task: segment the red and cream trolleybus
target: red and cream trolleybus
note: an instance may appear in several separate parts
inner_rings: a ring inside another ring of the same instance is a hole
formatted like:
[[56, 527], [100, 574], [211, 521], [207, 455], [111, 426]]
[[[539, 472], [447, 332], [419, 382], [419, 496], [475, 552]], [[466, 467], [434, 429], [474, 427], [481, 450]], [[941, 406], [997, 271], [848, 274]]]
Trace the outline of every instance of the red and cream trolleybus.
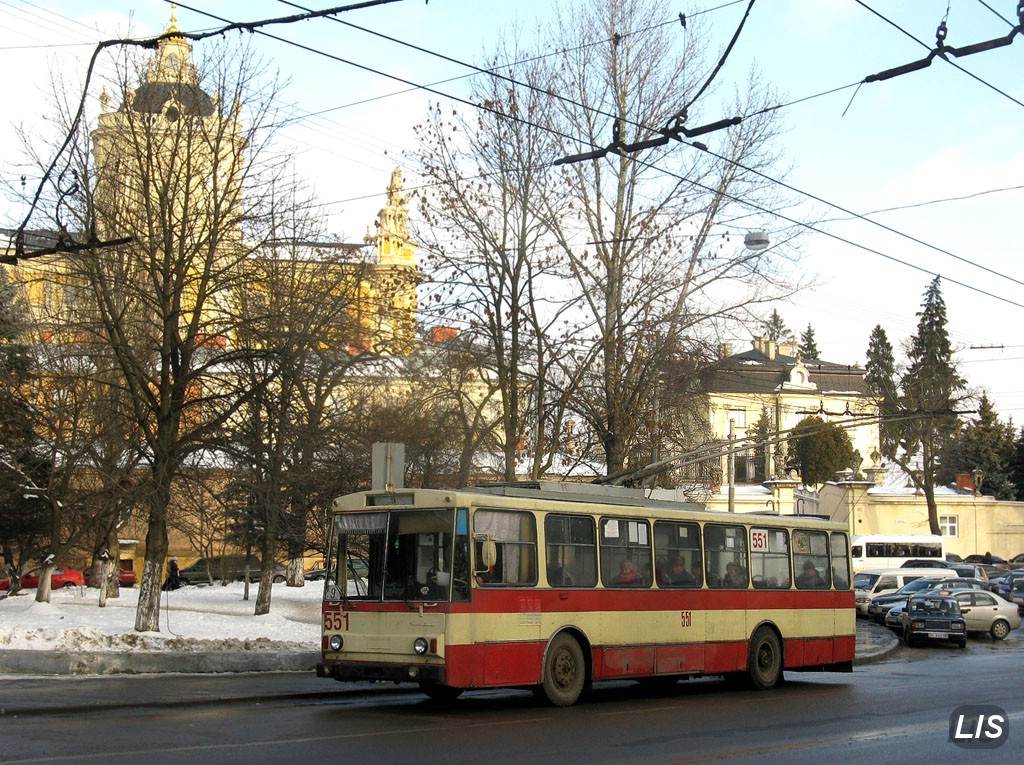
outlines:
[[849, 542], [845, 526], [812, 517], [715, 512], [693, 503], [646, 500], [642, 492], [614, 487], [537, 482], [451, 490], [410, 489], [356, 493], [334, 500], [322, 615], [322, 652], [317, 675], [344, 681], [416, 682], [433, 699], [453, 699], [466, 688], [526, 687], [556, 706], [572, 705], [592, 682], [613, 679], [665, 682], [703, 675], [735, 675], [764, 690], [779, 682], [785, 670], [851, 671], [855, 648], [855, 602], [851, 584]]

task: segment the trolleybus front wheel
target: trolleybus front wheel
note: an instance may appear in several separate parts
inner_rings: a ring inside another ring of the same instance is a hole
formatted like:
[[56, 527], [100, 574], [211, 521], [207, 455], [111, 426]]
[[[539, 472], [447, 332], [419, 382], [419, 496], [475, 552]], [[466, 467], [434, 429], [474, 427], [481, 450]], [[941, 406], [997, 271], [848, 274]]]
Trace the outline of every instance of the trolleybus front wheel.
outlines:
[[587, 670], [583, 652], [578, 642], [570, 635], [563, 633], [556, 636], [549, 645], [544, 660], [542, 683], [543, 694], [550, 704], [561, 707], [572, 705], [578, 700], [586, 684]]
[[755, 632], [751, 641], [748, 665], [749, 678], [756, 689], [765, 690], [773, 687], [781, 680], [783, 671], [783, 662], [781, 646], [777, 635], [772, 629], [766, 626], [762, 626]]

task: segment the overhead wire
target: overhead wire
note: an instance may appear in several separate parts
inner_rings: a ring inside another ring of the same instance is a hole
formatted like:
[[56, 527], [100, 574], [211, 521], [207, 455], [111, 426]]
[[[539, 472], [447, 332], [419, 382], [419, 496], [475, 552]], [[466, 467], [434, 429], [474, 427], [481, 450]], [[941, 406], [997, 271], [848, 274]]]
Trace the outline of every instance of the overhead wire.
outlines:
[[[762, 173], [756, 173], [761, 177], [769, 182], [778, 184], [794, 192], [820, 202], [841, 211], [850, 216], [881, 227], [891, 232], [907, 238], [918, 243], [936, 250], [953, 258], [961, 260], [970, 265], [984, 269], [996, 275], [1016, 281], [1012, 278], [951, 253], [936, 247], [914, 237], [911, 237], [897, 230], [866, 218], [862, 215], [846, 209], [789, 185]], [[326, 56], [347, 64], [355, 66], [385, 77], [391, 78], [412, 86], [418, 89], [426, 89], [444, 98], [452, 100], [474, 108], [486, 108], [485, 106], [479, 105], [443, 92], [417, 85], [416, 84], [398, 77], [361, 65], [346, 60], [323, 51], [280, 38], [274, 35], [270, 35], [256, 28], [259, 22], [245, 23], [240, 23], [230, 22], [228, 27], [245, 28], [254, 27], [253, 31], [257, 31], [274, 39], [280, 40], [287, 43], [317, 54]], [[908, 262], [885, 254], [879, 251], [864, 247], [866, 250], [887, 258], [897, 263], [916, 269], [933, 276], [937, 276], [938, 274], [929, 270], [914, 265]], [[1003, 300], [1019, 307], [1020, 304], [1005, 299], [995, 294], [980, 290], [960, 281], [947, 278], [947, 280], [960, 286], [977, 291], [981, 293], [999, 300]], [[774, 215], [797, 225], [805, 225], [805, 227], [820, 233], [826, 233], [812, 226], [808, 226], [785, 216], [781, 216], [775, 211], [766, 210], [762, 208], [759, 211], [769, 215]], [[178, 3], [183, 7], [194, 12], [216, 19], [227, 22], [228, 20], [186, 5]], [[854, 242], [834, 235], [828, 234], [839, 240], [854, 246], [859, 246]], [[673, 174], [649, 164], [645, 163], [649, 167], [684, 180], [677, 175]], [[738, 164], [728, 158], [709, 152], [713, 155], [724, 161]], [[322, 11], [318, 12], [322, 17], [333, 18], [329, 13]], [[472, 66], [448, 57], [444, 57], [450, 60], [468, 66]], [[742, 205], [745, 204], [744, 200], [734, 198], [732, 199]], [[708, 151], [707, 147], [698, 144], [697, 148]], [[569, 137], [554, 130], [555, 134], [565, 138]], [[511, 118], [524, 122], [518, 115]], [[533, 125], [539, 129], [547, 129], [545, 126]], [[737, 166], [747, 170], [752, 170], [741, 165]], [[835, 92], [836, 88], [825, 93]], [[286, 3], [294, 6], [294, 3]], [[224, 30], [218, 30], [217, 34]], [[674, 21], [664, 23], [675, 23]], [[591, 110], [599, 112], [599, 110]]]

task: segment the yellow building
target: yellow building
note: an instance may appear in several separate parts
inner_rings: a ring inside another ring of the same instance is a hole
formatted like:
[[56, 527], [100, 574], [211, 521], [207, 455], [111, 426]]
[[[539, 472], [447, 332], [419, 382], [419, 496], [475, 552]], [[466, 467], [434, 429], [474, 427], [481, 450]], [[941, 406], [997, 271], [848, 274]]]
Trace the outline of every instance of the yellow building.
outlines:
[[[807, 416], [816, 416], [825, 421], [843, 425], [864, 464], [877, 464], [879, 451], [878, 410], [864, 383], [864, 370], [856, 366], [800, 358], [795, 345], [777, 343], [758, 336], [749, 350], [733, 355], [729, 346], [723, 347], [723, 356], [703, 382], [707, 395], [707, 418], [713, 438], [725, 444], [732, 438], [741, 446], [750, 437], [763, 412], [768, 412], [773, 432], [785, 434]], [[740, 483], [761, 483], [764, 479], [785, 478], [783, 465], [777, 464], [776, 449], [766, 449], [769, 465], [755, 464], [753, 448], [737, 454], [735, 460], [735, 482]], [[722, 477], [728, 476], [727, 461], [722, 457]]]

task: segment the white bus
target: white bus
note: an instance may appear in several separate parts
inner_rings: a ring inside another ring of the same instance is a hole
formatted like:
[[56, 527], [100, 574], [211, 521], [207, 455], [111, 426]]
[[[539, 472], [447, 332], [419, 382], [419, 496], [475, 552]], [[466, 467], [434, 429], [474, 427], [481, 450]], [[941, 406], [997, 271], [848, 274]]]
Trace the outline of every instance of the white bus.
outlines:
[[938, 562], [945, 562], [945, 554], [943, 538], [937, 535], [880, 535], [853, 535], [851, 541], [851, 554], [853, 570], [857, 572], [866, 569], [887, 569], [900, 568], [907, 560], [934, 560]]

